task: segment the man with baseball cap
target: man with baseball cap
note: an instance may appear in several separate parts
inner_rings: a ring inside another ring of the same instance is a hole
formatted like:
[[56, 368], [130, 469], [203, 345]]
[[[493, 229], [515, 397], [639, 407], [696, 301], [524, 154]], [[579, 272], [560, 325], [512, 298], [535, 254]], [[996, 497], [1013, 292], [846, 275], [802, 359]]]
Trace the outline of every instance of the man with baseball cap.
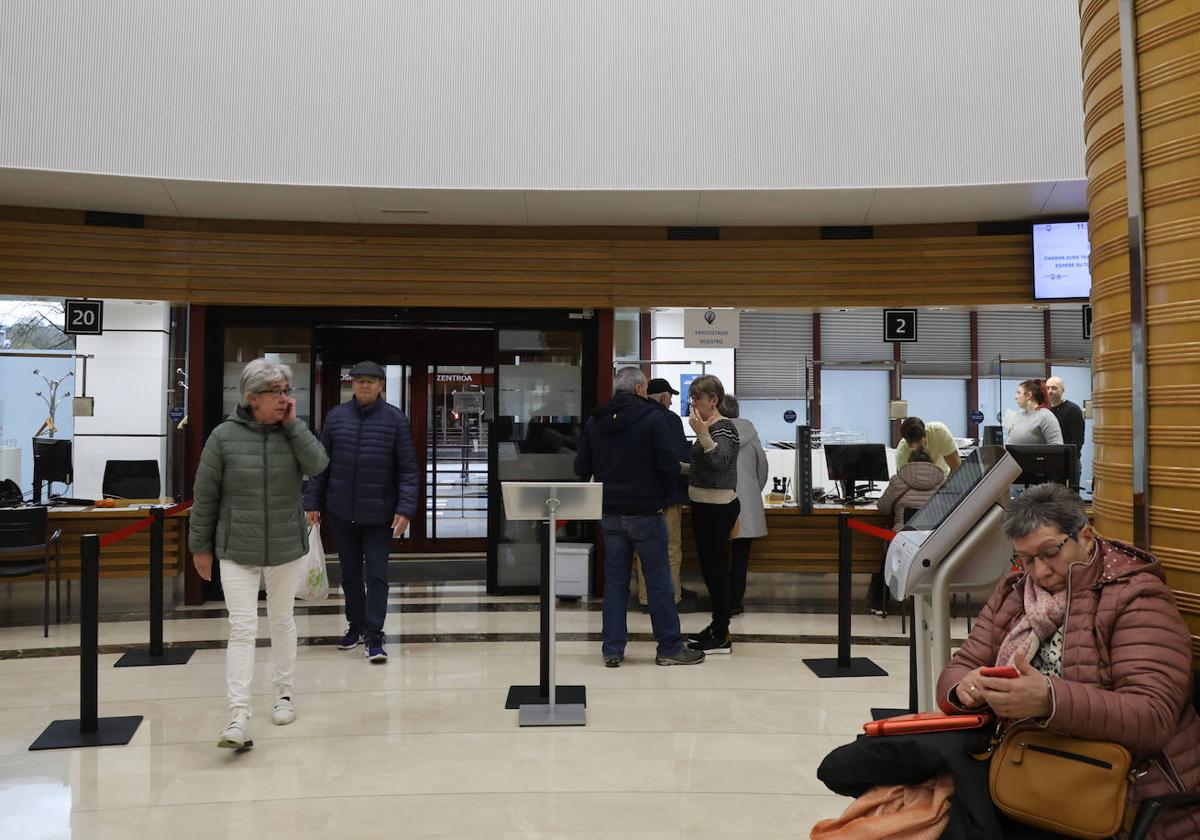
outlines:
[[304, 504], [309, 524], [318, 524], [324, 506], [338, 551], [348, 630], [336, 647], [351, 651], [363, 640], [367, 658], [374, 663], [386, 662], [387, 654], [383, 647], [383, 630], [388, 598], [388, 564], [392, 540], [403, 535], [416, 511], [418, 499], [418, 467], [407, 416], [383, 397], [387, 371], [373, 361], [361, 361], [350, 370], [354, 398], [335, 407], [327, 414], [320, 438], [330, 457], [330, 468], [307, 482]]
[[[682, 557], [681, 509], [688, 500], [686, 476], [681, 474], [675, 492], [668, 498], [668, 506], [663, 509], [668, 529], [668, 555], [670, 571], [674, 587], [674, 602], [679, 604], [684, 593], [680, 576]], [[685, 436], [681, 417], [671, 410], [672, 397], [680, 394], [663, 378], [651, 378], [647, 384], [647, 398], [666, 412], [673, 439], [677, 441], [680, 462], [689, 462], [691, 448]], [[647, 590], [639, 558], [635, 557], [635, 565], [638, 587], [637, 591], [640, 606], [648, 607]]]

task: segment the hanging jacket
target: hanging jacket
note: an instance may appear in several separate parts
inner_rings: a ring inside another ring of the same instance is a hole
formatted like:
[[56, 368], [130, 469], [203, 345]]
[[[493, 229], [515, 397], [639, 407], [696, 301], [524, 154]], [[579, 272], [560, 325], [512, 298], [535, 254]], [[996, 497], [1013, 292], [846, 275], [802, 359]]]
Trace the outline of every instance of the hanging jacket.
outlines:
[[249, 566], [275, 566], [294, 561], [308, 551], [308, 530], [301, 502], [304, 475], [321, 473], [330, 463], [323, 447], [302, 420], [294, 419], [290, 424], [264, 424], [254, 420], [249, 408], [240, 404], [227, 420], [216, 427], [206, 441], [195, 477], [189, 528], [189, 547], [193, 554], [212, 551], [218, 558]]
[[310, 479], [305, 488], [304, 509], [310, 511], [324, 509], [341, 519], [357, 524], [390, 526], [397, 513], [412, 519], [417, 511], [419, 471], [408, 419], [404, 413], [381, 396], [368, 406], [360, 406], [355, 398], [335, 406], [327, 415], [321, 435], [321, 442], [330, 456], [330, 470]]
[[[1061, 677], [1050, 677], [1053, 711], [1044, 726], [1070, 736], [1118, 742], [1132, 751], [1135, 766], [1148, 771], [1130, 786], [1131, 808], [1146, 797], [1175, 792], [1200, 790], [1200, 720], [1192, 706], [1193, 686], [1192, 655], [1189, 632], [1164, 581], [1162, 566], [1153, 555], [1119, 542], [1097, 538], [1090, 562], [1073, 564], [1068, 571], [1068, 607], [1064, 624]], [[1000, 645], [1023, 614], [1023, 572], [1010, 574], [998, 585], [968, 637], [939, 678], [937, 695], [944, 712], [962, 711], [950, 698], [950, 692], [967, 672], [977, 667], [994, 665]], [[1200, 835], [1200, 813], [1162, 812], [1149, 835], [1157, 840], [1193, 840]]]

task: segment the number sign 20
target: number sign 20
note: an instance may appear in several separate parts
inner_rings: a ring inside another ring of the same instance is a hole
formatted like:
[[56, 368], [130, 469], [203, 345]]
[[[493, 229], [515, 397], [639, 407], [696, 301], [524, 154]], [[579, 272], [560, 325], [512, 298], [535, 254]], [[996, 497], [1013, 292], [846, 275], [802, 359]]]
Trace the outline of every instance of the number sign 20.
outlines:
[[918, 341], [917, 320], [917, 309], [885, 309], [883, 314], [884, 320], [884, 342], [914, 342]]
[[103, 331], [103, 301], [95, 300], [67, 299], [65, 303], [65, 318], [64, 333], [70, 335], [100, 335]]

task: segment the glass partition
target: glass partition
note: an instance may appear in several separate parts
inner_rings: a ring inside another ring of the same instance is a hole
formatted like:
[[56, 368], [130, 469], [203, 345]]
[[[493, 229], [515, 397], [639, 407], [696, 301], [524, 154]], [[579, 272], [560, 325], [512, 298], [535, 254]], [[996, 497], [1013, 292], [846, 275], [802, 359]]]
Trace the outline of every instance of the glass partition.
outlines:
[[[73, 436], [74, 426], [71, 397], [77, 390], [73, 373], [77, 365], [70, 349], [60, 358], [32, 358], [0, 354], [0, 449], [0, 478], [15, 481], [27, 498], [33, 486], [33, 436], [70, 440]], [[54, 420], [56, 430], [51, 435], [44, 427], [49, 415], [48, 406], [42, 396], [50, 396], [46, 378], [59, 383], [56, 395], [58, 399]], [[54, 494], [70, 494], [61, 483], [53, 486]], [[46, 353], [39, 350], [30, 352]]]
[[889, 415], [889, 406], [891, 390], [890, 372], [886, 370], [851, 370], [826, 367], [821, 371], [821, 433], [849, 432], [863, 442], [882, 443], [892, 446]]
[[248, 362], [260, 357], [289, 365], [293, 373], [292, 387], [297, 416], [312, 427], [312, 330], [306, 327], [260, 327], [228, 326], [224, 332], [222, 399], [222, 417], [226, 417], [233, 412], [240, 398], [239, 386], [242, 370]]
[[[582, 428], [582, 334], [573, 331], [499, 330], [496, 377], [497, 396], [496, 415], [490, 427], [496, 467], [491, 498], [501, 498], [499, 481], [575, 480], [574, 461]], [[542, 546], [547, 542], [543, 522], [505, 519], [501, 505], [494, 506], [497, 523], [495, 546], [495, 589], [522, 589], [539, 586]], [[579, 522], [566, 524], [558, 534], [560, 542], [590, 541], [589, 524]]]

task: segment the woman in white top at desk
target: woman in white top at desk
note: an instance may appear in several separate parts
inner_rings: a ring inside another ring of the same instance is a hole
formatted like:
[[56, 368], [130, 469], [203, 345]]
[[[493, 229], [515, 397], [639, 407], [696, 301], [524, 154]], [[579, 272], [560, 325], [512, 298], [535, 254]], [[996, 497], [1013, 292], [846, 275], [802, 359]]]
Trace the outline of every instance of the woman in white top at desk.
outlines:
[[1015, 396], [1015, 401], [1022, 410], [1009, 432], [1007, 443], [1017, 445], [1040, 444], [1064, 444], [1060, 426], [1056, 417], [1048, 407], [1044, 382], [1037, 379], [1030, 379], [1019, 383]]

